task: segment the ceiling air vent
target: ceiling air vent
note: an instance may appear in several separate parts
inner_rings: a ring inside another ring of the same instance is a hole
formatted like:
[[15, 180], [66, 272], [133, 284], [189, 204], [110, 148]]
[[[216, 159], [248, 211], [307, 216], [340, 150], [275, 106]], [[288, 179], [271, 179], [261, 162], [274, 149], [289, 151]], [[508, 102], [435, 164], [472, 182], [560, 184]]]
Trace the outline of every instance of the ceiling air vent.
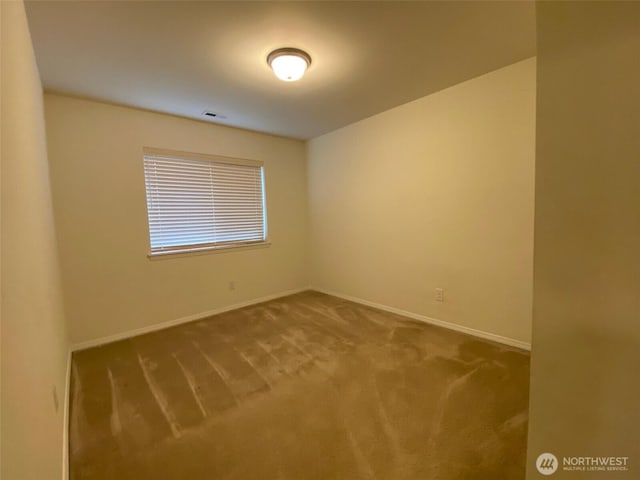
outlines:
[[213, 118], [218, 119], [226, 119], [227, 117], [218, 113], [208, 110], [206, 110], [202, 112], [202, 115], [211, 119]]

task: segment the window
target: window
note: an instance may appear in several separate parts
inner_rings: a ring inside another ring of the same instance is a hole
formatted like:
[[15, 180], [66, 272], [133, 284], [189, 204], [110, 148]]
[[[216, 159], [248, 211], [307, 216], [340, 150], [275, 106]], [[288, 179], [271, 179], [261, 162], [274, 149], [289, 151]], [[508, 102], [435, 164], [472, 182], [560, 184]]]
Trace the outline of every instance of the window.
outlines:
[[265, 209], [263, 167], [262, 162], [199, 154], [166, 151], [144, 148], [144, 166], [150, 242], [152, 255], [214, 249], [265, 243], [267, 233]]

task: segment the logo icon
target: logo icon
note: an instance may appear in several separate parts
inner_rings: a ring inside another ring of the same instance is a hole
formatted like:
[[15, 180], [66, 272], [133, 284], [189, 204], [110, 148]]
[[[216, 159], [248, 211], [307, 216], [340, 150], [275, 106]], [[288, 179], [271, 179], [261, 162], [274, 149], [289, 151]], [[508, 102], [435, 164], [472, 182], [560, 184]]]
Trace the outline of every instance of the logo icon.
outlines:
[[543, 475], [547, 476], [551, 475], [557, 471], [558, 467], [558, 460], [554, 454], [548, 453], [544, 453], [539, 455], [536, 461], [536, 467], [539, 473]]

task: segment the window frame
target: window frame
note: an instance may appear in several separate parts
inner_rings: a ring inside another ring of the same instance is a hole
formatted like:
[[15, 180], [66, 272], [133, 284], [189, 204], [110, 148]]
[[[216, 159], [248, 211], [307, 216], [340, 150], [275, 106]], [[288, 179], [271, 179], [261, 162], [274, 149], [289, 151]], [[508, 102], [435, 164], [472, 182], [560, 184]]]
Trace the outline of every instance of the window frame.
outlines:
[[[264, 162], [256, 160], [201, 153], [147, 147], [143, 147], [143, 170], [148, 248], [147, 258], [154, 259], [190, 255], [196, 255], [227, 252], [242, 249], [249, 249], [262, 248], [270, 246], [268, 223], [266, 189], [266, 174], [264, 166]], [[262, 210], [264, 236], [263, 240], [216, 243], [202, 243], [158, 248], [154, 249], [151, 244], [151, 229], [147, 187], [147, 178], [144, 165], [146, 156], [162, 156], [176, 159], [193, 160], [244, 166], [259, 167], [261, 172]]]

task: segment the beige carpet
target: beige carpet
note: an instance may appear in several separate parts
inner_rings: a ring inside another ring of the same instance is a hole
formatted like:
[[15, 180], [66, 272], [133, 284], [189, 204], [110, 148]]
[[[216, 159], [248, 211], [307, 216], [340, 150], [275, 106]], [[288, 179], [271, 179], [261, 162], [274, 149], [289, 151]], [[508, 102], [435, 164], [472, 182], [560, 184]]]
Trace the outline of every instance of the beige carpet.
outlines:
[[70, 424], [70, 466], [72, 479], [201, 480], [339, 480], [365, 479], [392, 480], [523, 479], [526, 444], [529, 354], [314, 292], [307, 292], [73, 354]]

